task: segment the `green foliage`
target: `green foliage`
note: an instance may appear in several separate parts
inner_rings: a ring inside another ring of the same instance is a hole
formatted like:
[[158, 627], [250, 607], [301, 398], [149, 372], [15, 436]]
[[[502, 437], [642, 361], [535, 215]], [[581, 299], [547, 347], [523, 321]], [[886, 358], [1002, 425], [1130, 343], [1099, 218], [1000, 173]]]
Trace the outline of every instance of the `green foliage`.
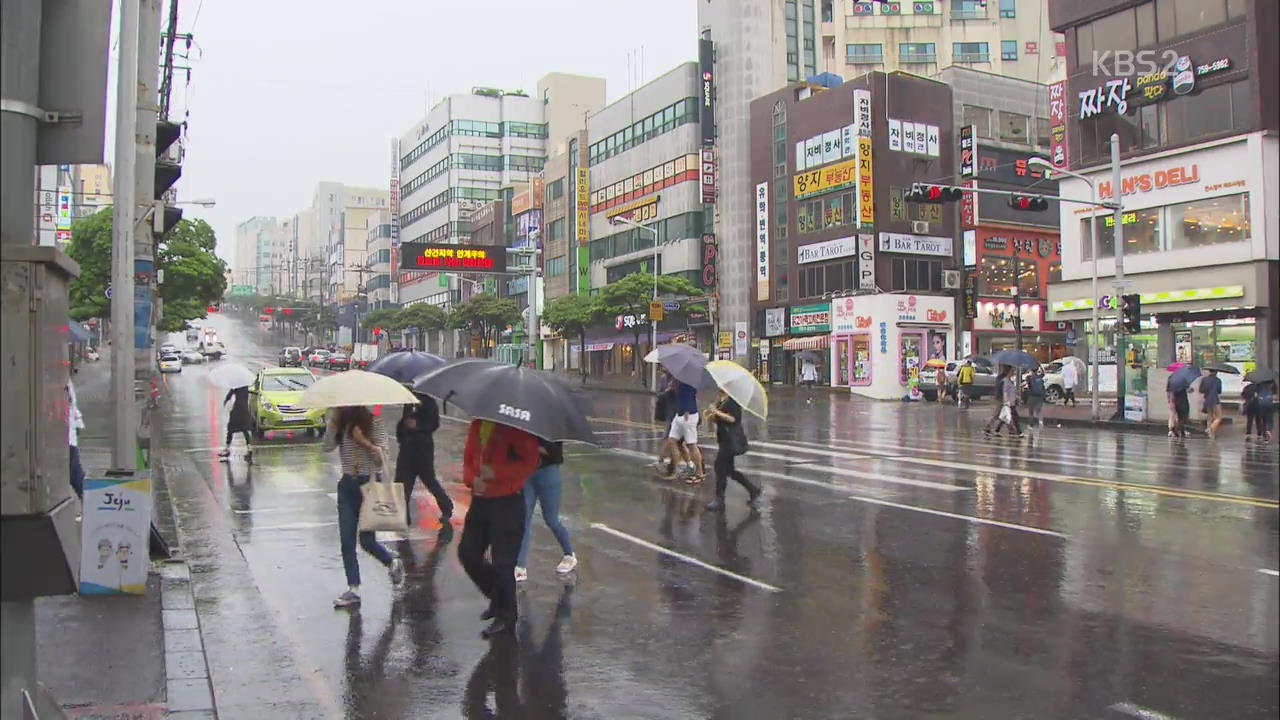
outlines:
[[[202, 220], [181, 220], [157, 245], [156, 268], [163, 272], [165, 281], [159, 288], [159, 296], [163, 300], [162, 314], [157, 323], [158, 330], [179, 331], [190, 320], [205, 317], [208, 306], [220, 301], [226, 289], [225, 263], [215, 255], [216, 237], [211, 227]], [[81, 274], [71, 285], [71, 316], [77, 320], [109, 316], [111, 303], [105, 296], [111, 274], [113, 208], [107, 208], [74, 222], [68, 254], [80, 264]]]
[[[653, 297], [653, 275], [644, 273], [632, 273], [618, 281], [607, 285], [603, 288], [598, 297], [604, 312], [610, 315], [632, 315], [638, 317], [648, 312], [649, 304]], [[681, 277], [658, 275], [658, 296], [699, 296], [702, 292], [687, 280]], [[638, 323], [633, 328], [634, 341], [633, 352], [637, 374], [644, 383], [645, 374], [639, 371], [641, 360], [639, 350], [641, 327]]]
[[495, 344], [499, 335], [503, 329], [517, 322], [520, 318], [520, 310], [512, 300], [488, 295], [476, 295], [458, 307], [450, 316], [450, 323], [454, 328], [466, 330], [480, 337], [486, 356], [491, 339]]
[[110, 313], [110, 302], [104, 295], [110, 282], [112, 255], [112, 211], [110, 207], [99, 212], [76, 220], [72, 226], [72, 239], [67, 249], [68, 255], [80, 265], [80, 276], [70, 283], [70, 314], [73, 320], [81, 321], [93, 318], [108, 317]]
[[397, 316], [400, 311], [396, 309], [385, 308], [371, 311], [361, 316], [360, 323], [362, 329], [367, 329], [371, 332], [373, 328], [393, 329], [390, 326], [391, 320]]
[[[571, 336], [578, 338], [581, 348], [586, 346], [585, 336], [588, 328], [600, 320], [605, 314], [598, 297], [585, 295], [570, 294], [550, 301], [543, 314], [543, 320], [548, 326], [567, 337]], [[585, 375], [585, 363], [580, 363], [580, 372]]]

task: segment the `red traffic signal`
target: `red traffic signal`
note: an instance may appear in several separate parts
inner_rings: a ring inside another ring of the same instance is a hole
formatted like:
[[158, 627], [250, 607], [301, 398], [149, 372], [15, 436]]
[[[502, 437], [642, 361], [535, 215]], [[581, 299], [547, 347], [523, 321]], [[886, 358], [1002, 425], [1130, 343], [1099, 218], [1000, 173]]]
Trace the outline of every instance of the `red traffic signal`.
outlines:
[[1044, 197], [1038, 196], [1025, 196], [1015, 195], [1009, 197], [1008, 206], [1013, 209], [1022, 211], [1039, 212], [1044, 211], [1048, 209], [1048, 201]]
[[264, 314], [267, 315], [272, 315], [274, 312], [274, 308], [270, 307], [266, 307], [264, 310]]
[[283, 308], [283, 313], [286, 317], [291, 315], [291, 308]]
[[940, 204], [946, 202], [953, 202], [959, 200], [963, 195], [963, 191], [959, 187], [913, 183], [912, 187], [904, 196], [904, 200], [908, 202], [919, 203]]
[[218, 308], [213, 305], [211, 305], [206, 308], [207, 312], [207, 313], [212, 314], [217, 312]]
[[374, 336], [377, 337], [381, 335], [383, 330], [379, 327], [374, 327], [372, 333], [373, 331]]

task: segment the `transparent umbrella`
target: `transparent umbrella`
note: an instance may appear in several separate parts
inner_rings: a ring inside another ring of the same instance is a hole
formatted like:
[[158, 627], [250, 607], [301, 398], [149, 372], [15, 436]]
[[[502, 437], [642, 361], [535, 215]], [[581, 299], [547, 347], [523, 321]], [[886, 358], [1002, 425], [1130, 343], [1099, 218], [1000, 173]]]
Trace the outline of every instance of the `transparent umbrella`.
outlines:
[[310, 386], [304, 393], [299, 403], [302, 407], [319, 408], [350, 406], [365, 406], [418, 404], [418, 399], [404, 385], [385, 375], [358, 370], [352, 370], [322, 378]]
[[732, 398], [745, 410], [763, 419], [767, 418], [768, 410], [768, 397], [765, 389], [751, 373], [740, 365], [731, 361], [717, 360], [707, 364], [705, 369], [717, 386]]
[[239, 362], [231, 362], [219, 365], [209, 373], [209, 379], [215, 386], [230, 389], [249, 386], [256, 380], [257, 374]]

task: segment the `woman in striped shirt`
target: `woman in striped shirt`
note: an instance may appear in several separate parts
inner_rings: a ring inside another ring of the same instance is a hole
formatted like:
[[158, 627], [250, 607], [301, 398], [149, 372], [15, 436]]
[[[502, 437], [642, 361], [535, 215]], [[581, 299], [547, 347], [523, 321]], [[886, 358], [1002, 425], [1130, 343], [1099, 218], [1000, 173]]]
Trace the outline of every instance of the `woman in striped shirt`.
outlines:
[[349, 607], [359, 605], [360, 574], [356, 550], [357, 537], [361, 547], [388, 568], [392, 583], [399, 585], [403, 580], [404, 572], [402, 562], [376, 541], [374, 532], [358, 532], [358, 523], [363, 497], [362, 486], [369, 481], [372, 473], [381, 469], [387, 436], [383, 422], [364, 406], [337, 407], [331, 413], [324, 443], [326, 451], [339, 450], [342, 472], [337, 494], [338, 520], [342, 558], [349, 589], [334, 601], [334, 607]]

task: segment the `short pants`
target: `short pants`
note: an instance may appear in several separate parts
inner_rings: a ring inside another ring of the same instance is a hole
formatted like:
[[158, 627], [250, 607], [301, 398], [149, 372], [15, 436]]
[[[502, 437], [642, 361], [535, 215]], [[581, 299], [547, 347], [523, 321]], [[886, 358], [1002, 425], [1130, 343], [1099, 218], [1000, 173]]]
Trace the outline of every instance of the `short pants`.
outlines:
[[696, 446], [698, 443], [697, 422], [699, 417], [695, 414], [685, 414], [683, 415], [678, 415], [673, 419], [669, 433], [669, 438], [690, 446]]

